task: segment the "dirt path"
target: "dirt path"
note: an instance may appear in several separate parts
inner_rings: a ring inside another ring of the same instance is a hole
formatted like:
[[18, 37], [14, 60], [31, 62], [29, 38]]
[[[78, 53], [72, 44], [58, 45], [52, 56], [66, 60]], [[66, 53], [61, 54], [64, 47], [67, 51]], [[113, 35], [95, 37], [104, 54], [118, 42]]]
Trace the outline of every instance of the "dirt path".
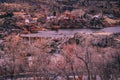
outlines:
[[50, 38], [48, 37], [52, 38], [55, 38], [66, 37], [64, 36], [69, 37], [75, 36], [73, 35], [76, 33], [81, 33], [90, 34], [94, 33], [94, 34], [99, 32], [100, 33], [111, 33], [109, 34], [116, 33], [120, 33], [120, 27], [109, 27], [111, 28], [106, 28], [97, 30], [93, 29], [72, 29], [74, 30], [69, 29], [65, 30], [67, 29], [63, 30], [53, 31], [39, 31], [38, 33], [26, 34], [22, 34], [19, 36], [24, 37], [39, 37]]

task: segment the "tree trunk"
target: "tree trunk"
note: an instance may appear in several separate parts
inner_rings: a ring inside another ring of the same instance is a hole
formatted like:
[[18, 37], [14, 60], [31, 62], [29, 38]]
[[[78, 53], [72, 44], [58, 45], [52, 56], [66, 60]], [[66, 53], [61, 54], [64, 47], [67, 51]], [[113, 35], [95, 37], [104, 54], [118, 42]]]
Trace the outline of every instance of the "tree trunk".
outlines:
[[74, 80], [76, 80], [74, 70], [72, 62], [71, 65], [71, 69], [73, 73]]

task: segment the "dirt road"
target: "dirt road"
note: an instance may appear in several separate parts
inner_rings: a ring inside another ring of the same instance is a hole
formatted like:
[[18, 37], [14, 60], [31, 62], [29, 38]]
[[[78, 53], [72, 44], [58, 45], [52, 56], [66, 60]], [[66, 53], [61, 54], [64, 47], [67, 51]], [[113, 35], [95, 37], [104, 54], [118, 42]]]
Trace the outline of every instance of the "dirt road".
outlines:
[[116, 27], [112, 27], [101, 29], [67, 29], [63, 30], [63, 29], [56, 31], [39, 31], [38, 33], [26, 34], [22, 34], [19, 36], [24, 37], [39, 37], [50, 38], [48, 37], [53, 38], [57, 38], [66, 37], [64, 36], [69, 37], [75, 36], [73, 35], [76, 33], [85, 33], [86, 34], [99, 33], [97, 32], [102, 33], [110, 33], [108, 34], [116, 33], [120, 33], [120, 26]]

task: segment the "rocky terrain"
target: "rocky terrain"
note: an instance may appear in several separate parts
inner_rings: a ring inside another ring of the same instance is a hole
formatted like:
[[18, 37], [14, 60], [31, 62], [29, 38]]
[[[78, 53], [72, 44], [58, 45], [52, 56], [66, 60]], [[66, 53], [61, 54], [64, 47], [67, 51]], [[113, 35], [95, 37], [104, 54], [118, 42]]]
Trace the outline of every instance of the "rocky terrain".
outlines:
[[0, 4], [0, 80], [44, 80], [101, 80], [120, 80], [120, 26], [120, 8], [119, 10], [120, 4], [120, 0], [112, 1], [104, 0], [106, 1], [100, 1], [78, 0], [2, 0]]
[[88, 28], [99, 29], [107, 27], [112, 27], [116, 26], [120, 24], [120, 20], [119, 1], [97, 1], [99, 2], [93, 1], [84, 1], [74, 0], [76, 1], [67, 0], [57, 1], [53, 0], [53, 1], [48, 0], [42, 1], [44, 0], [35, 0], [37, 1], [32, 0], [26, 1], [28, 0], [21, 1], [17, 0], [17, 1], [12, 0], [14, 1], [4, 1], [4, 3], [1, 3], [0, 6], [0, 33], [7, 33], [1, 36], [3, 36], [8, 34], [12, 32], [23, 33], [25, 34], [30, 33], [35, 33], [39, 31], [40, 30], [44, 30], [48, 29], [49, 30], [68, 29], [72, 29], [77, 28], [75, 29], [82, 28]]

